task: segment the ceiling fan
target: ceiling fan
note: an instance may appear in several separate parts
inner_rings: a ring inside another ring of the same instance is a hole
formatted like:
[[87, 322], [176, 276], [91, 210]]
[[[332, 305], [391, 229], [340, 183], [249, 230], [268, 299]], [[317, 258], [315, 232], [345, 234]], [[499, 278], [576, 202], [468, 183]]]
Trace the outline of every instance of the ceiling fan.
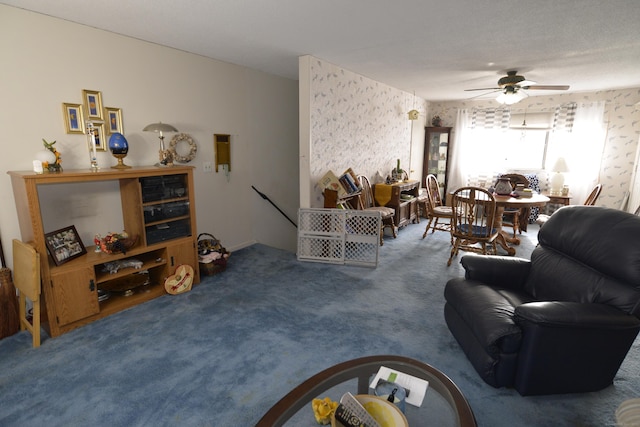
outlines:
[[517, 74], [517, 70], [507, 71], [507, 75], [498, 80], [498, 87], [490, 88], [468, 89], [464, 91], [492, 91], [488, 93], [499, 92], [501, 94], [497, 97], [497, 101], [504, 104], [513, 104], [518, 102], [528, 96], [523, 90], [568, 90], [570, 85], [539, 85], [533, 81], [526, 80], [525, 77]]

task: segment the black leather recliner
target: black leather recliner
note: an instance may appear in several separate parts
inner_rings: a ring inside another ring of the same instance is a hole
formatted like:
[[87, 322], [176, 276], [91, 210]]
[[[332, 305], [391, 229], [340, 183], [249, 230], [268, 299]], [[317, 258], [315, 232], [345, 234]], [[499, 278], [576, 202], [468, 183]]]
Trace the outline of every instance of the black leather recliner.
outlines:
[[510, 257], [467, 255], [460, 260], [465, 269], [465, 277], [448, 280], [444, 292], [446, 301], [444, 312], [448, 327], [483, 380], [494, 387], [513, 387], [522, 395], [533, 395], [597, 391], [610, 385], [640, 330], [640, 218], [619, 210], [589, 206], [568, 206], [556, 211], [540, 230], [538, 238], [539, 244], [532, 253], [531, 260]]

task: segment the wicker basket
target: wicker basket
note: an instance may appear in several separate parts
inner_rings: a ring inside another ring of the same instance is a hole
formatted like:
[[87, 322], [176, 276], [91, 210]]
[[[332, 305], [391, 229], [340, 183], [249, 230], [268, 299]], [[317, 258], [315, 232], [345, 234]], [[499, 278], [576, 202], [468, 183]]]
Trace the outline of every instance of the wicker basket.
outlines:
[[230, 254], [220, 243], [220, 241], [212, 235], [208, 233], [201, 233], [198, 237], [198, 251], [200, 258], [213, 252], [220, 253], [222, 256], [218, 259], [208, 262], [199, 262], [199, 269], [201, 275], [211, 276], [225, 271], [227, 264], [227, 260]]
[[123, 244], [106, 243], [104, 238], [100, 240], [100, 247], [103, 253], [112, 254], [122, 253], [124, 254], [136, 244], [138, 239], [138, 235], [133, 237], [118, 240]]
[[227, 258], [224, 257], [207, 263], [199, 262], [200, 275], [210, 276], [218, 274], [226, 270], [227, 264]]

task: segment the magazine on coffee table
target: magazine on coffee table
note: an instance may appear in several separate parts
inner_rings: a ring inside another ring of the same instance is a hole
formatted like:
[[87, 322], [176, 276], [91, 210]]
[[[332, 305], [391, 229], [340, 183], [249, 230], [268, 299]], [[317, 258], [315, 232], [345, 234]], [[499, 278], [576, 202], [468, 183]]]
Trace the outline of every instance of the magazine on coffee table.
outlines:
[[375, 389], [379, 381], [387, 381], [396, 383], [406, 389], [406, 397], [405, 401], [410, 404], [417, 407], [421, 407], [429, 384], [429, 382], [425, 380], [382, 366], [381, 366], [378, 372], [371, 382], [369, 387]]

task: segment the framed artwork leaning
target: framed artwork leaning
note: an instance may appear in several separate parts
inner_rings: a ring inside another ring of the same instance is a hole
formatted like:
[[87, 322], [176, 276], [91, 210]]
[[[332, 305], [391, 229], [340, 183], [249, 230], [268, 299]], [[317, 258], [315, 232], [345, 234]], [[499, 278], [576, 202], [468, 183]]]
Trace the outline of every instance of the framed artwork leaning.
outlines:
[[79, 237], [75, 227], [73, 225], [45, 234], [45, 242], [48, 250], [55, 264], [58, 266], [82, 255], [86, 254], [86, 249]]

